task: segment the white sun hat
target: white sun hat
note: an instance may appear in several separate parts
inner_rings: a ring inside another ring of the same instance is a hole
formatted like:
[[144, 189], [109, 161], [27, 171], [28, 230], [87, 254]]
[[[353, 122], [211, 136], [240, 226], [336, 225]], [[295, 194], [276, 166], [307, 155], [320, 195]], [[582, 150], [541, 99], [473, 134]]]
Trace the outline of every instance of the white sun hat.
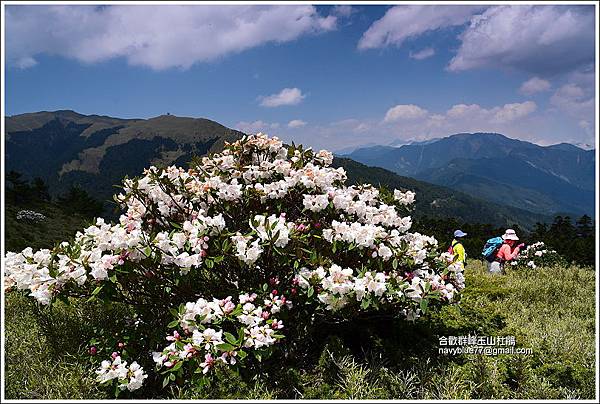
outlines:
[[512, 229], [507, 229], [502, 237], [505, 240], [510, 239], [508, 240], [513, 240], [518, 241], [519, 239], [516, 234], [516, 232]]

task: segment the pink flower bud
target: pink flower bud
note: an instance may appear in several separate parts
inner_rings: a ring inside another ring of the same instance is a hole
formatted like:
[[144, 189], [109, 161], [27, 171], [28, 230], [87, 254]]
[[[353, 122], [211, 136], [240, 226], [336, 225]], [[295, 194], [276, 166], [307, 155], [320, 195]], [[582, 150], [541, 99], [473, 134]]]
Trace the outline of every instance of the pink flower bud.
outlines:
[[228, 301], [224, 306], [223, 310], [225, 314], [227, 314], [231, 312], [235, 309], [236, 305], [230, 301]]
[[205, 256], [206, 258], [207, 254], [206, 250], [201, 250], [200, 255], [203, 259]]
[[97, 347], [93, 346], [92, 345], [89, 349], [89, 354], [92, 355], [96, 355], [97, 353]]
[[272, 295], [276, 296], [278, 293], [279, 292], [275, 289], [273, 289], [271, 293], [272, 293]]
[[270, 314], [268, 311], [266, 311], [262, 312], [262, 315], [261, 315], [264, 320], [267, 320], [269, 318]]
[[119, 354], [117, 352], [113, 352], [111, 355], [111, 356], [113, 360], [117, 358], [118, 356], [119, 358]]
[[117, 345], [117, 346], [119, 349], [123, 349], [125, 346], [126, 345], [122, 342], [119, 342]]

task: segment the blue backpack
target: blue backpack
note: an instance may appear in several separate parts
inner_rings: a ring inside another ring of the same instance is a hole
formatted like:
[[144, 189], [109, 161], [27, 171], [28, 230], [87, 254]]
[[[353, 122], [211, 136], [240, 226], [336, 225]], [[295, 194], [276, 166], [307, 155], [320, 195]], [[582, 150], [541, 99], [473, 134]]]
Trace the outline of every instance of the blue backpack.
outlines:
[[488, 262], [493, 262], [495, 258], [495, 253], [500, 247], [504, 241], [501, 237], [495, 237], [488, 240], [487, 241], [483, 249], [482, 254]]

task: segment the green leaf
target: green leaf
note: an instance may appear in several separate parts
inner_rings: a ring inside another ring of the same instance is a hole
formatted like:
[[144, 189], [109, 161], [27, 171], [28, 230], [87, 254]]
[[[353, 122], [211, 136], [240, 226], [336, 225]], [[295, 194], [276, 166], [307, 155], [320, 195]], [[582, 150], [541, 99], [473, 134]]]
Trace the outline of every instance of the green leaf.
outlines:
[[365, 298], [361, 301], [361, 306], [360, 304], [361, 309], [366, 309], [368, 308], [370, 303], [369, 299]]
[[117, 281], [117, 279], [116, 274], [113, 274], [113, 275], [109, 277], [109, 278], [112, 283], [116, 283]]
[[223, 343], [218, 345], [217, 346], [218, 349], [226, 352], [230, 352], [236, 349], [235, 348], [233, 345], [227, 343]]
[[165, 388], [169, 383], [170, 379], [168, 376], [164, 378], [162, 383], [162, 387]]
[[241, 350], [237, 352], [237, 355], [240, 360], [245, 358], [247, 355], [247, 353], [245, 351]]
[[179, 324], [179, 320], [175, 320], [171, 321], [168, 325], [168, 328], [174, 328], [178, 326]]
[[394, 258], [392, 262], [392, 266], [394, 270], [396, 270], [398, 266], [398, 262], [397, 258]]
[[426, 312], [428, 305], [429, 300], [427, 299], [422, 299], [420, 303], [420, 308], [422, 312]]
[[184, 362], [182, 361], [178, 362], [173, 366], [174, 367], [169, 370], [172, 372], [174, 372], [180, 369], [182, 366]]
[[96, 287], [92, 293], [92, 296], [96, 296], [102, 289], [104, 285], [102, 285], [97, 287]]
[[170, 373], [169, 378], [171, 381], [175, 381], [176, 377], [174, 373]]
[[225, 339], [231, 344], [233, 345], [237, 345], [238, 343], [237, 339], [230, 333], [228, 332], [224, 332]]
[[314, 292], [314, 288], [311, 286], [308, 288], [307, 295], [309, 298], [313, 296]]

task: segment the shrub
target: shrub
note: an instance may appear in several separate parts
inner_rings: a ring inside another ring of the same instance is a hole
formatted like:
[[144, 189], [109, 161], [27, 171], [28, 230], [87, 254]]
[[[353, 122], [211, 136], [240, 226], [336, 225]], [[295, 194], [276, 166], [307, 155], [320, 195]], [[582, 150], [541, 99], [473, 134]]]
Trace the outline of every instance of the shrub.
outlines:
[[42, 222], [46, 220], [46, 216], [40, 213], [34, 211], [28, 210], [21, 210], [16, 214], [16, 219], [20, 221], [25, 221], [31, 223], [35, 223]]
[[512, 262], [512, 266], [523, 267], [528, 267], [534, 269], [543, 266], [552, 266], [560, 264], [566, 264], [565, 260], [554, 250], [548, 248], [544, 242], [539, 241], [527, 246], [527, 248], [520, 252], [516, 260]]
[[[437, 255], [435, 238], [409, 232], [412, 217], [406, 215], [415, 195], [409, 191], [378, 189], [368, 185], [346, 187], [344, 169], [331, 169], [332, 154], [326, 151], [315, 152], [298, 146], [285, 147], [278, 139], [258, 134], [226, 145], [222, 153], [203, 158], [199, 164], [186, 171], [176, 167], [146, 169], [142, 178], [124, 179], [124, 192], [114, 198], [125, 210], [116, 224], [108, 224], [102, 219], [55, 248], [6, 254], [5, 286], [28, 291], [40, 304], [47, 305], [59, 299], [68, 304], [69, 298], [129, 306], [133, 314], [126, 319], [127, 325], [114, 335], [102, 330], [90, 341], [89, 354], [98, 367], [97, 381], [114, 386], [116, 394], [135, 391], [145, 383], [150, 390], [173, 385], [203, 390], [213, 379], [232, 371], [247, 376], [257, 372], [274, 352], [280, 358], [323, 319], [338, 321], [374, 316], [404, 317], [412, 321], [429, 311], [458, 300], [464, 281], [460, 266], [453, 265], [448, 254]], [[358, 385], [363, 372], [349, 364], [357, 378], [344, 378], [350, 393]], [[167, 327], [173, 329], [163, 346]], [[289, 343], [279, 344], [285, 336]], [[146, 372], [155, 365], [156, 372]]]

